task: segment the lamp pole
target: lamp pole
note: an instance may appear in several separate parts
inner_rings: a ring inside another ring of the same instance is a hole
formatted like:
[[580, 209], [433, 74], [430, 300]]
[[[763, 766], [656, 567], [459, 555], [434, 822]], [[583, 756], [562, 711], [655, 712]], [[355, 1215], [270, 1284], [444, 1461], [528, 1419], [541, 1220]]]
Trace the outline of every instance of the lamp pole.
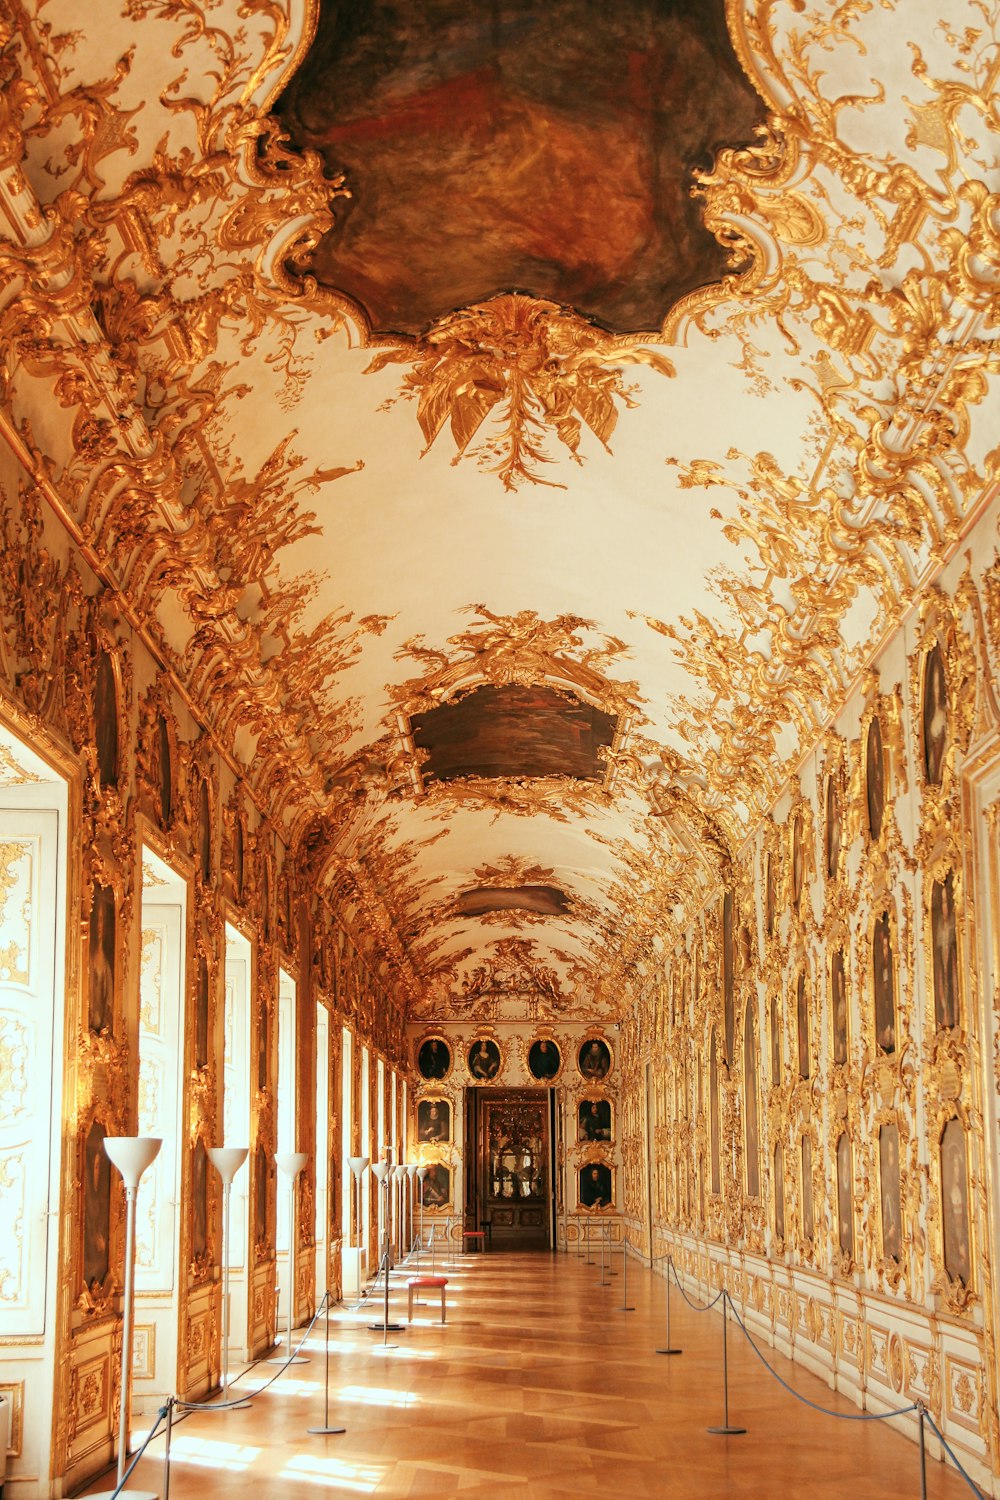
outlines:
[[289, 1179], [289, 1214], [287, 1327], [288, 1349], [285, 1357], [275, 1356], [270, 1362], [284, 1364], [309, 1362], [306, 1356], [291, 1354], [293, 1323], [294, 1291], [296, 1186], [298, 1177], [308, 1160], [308, 1154], [304, 1152], [282, 1152], [275, 1155], [275, 1162], [280, 1171]]
[[134, 1290], [136, 1197], [140, 1178], [159, 1152], [162, 1142], [158, 1137], [105, 1137], [103, 1145], [106, 1153], [121, 1175], [126, 1193], [126, 1232], [120, 1404], [116, 1488], [103, 1492], [96, 1500], [111, 1500], [111, 1496], [120, 1495], [126, 1500], [157, 1500], [156, 1492], [120, 1489], [124, 1481], [128, 1443]]

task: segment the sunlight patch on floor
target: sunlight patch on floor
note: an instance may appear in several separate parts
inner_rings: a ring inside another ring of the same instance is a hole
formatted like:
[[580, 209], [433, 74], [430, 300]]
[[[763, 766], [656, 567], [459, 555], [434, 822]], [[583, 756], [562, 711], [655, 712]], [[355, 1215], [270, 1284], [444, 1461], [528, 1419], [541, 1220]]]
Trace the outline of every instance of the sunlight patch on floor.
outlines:
[[277, 1478], [283, 1480], [310, 1483], [332, 1489], [364, 1494], [373, 1494], [388, 1470], [384, 1467], [361, 1463], [355, 1464], [338, 1459], [309, 1455], [297, 1455], [289, 1460]]
[[170, 1461], [206, 1468], [224, 1468], [232, 1472], [241, 1472], [247, 1470], [259, 1456], [262, 1450], [258, 1447], [230, 1443], [215, 1439], [208, 1439], [181, 1433], [172, 1438], [170, 1450]]
[[418, 1405], [421, 1398], [415, 1393], [354, 1385], [341, 1387], [338, 1394], [340, 1399], [365, 1403], [365, 1404], [398, 1407], [408, 1407]]

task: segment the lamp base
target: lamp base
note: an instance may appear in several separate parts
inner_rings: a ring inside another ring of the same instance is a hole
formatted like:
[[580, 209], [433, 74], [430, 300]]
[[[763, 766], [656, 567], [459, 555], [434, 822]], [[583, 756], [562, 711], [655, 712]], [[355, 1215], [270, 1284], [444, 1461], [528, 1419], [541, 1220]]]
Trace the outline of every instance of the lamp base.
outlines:
[[393, 1322], [386, 1323], [384, 1322], [372, 1323], [368, 1324], [369, 1330], [381, 1333], [402, 1331], [403, 1325]]
[[307, 1430], [310, 1434], [323, 1435], [336, 1435], [345, 1433], [346, 1429], [342, 1427], [311, 1427]]
[[279, 1355], [269, 1357], [267, 1364], [276, 1365], [295, 1365], [309, 1363], [309, 1357], [298, 1355], [285, 1356]]

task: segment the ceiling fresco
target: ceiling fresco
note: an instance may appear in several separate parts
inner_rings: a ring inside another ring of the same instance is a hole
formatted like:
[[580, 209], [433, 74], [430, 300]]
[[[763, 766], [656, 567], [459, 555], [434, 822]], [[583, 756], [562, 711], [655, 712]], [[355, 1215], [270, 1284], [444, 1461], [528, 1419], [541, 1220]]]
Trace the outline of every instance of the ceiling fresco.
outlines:
[[460, 699], [412, 717], [411, 730], [416, 747], [426, 753], [421, 766], [422, 777], [445, 781], [460, 777], [499, 778], [533, 778], [559, 775], [579, 780], [603, 781], [607, 768], [601, 754], [614, 740], [615, 718], [602, 710], [544, 685], [522, 686], [512, 685], [483, 685]]
[[686, 293], [720, 279], [730, 264], [727, 250], [706, 229], [690, 192], [695, 168], [710, 168], [716, 149], [749, 141], [765, 110], [737, 63], [725, 25], [722, 0], [549, 0], [542, 6], [534, 0], [386, 0], [329, 2], [320, 7], [318, 30], [305, 60], [276, 107], [294, 145], [320, 150], [329, 173], [343, 176], [348, 192], [308, 264], [320, 282], [358, 302], [374, 331], [418, 336], [445, 315], [503, 292], [520, 291], [567, 306], [617, 333], [658, 330], [672, 305]]
[[15, 0], [3, 30], [0, 262], [4, 441], [30, 476], [40, 505], [83, 540], [90, 565], [202, 718], [216, 745], [415, 1020], [620, 1017], [656, 971], [657, 956], [718, 894], [749, 833], [769, 812], [883, 642], [956, 549], [1000, 483], [997, 319], [1000, 14], [991, 4], [756, 0], [713, 4], [449, 3], [317, 6], [309, 0], [117, 0], [83, 11], [75, 0]]

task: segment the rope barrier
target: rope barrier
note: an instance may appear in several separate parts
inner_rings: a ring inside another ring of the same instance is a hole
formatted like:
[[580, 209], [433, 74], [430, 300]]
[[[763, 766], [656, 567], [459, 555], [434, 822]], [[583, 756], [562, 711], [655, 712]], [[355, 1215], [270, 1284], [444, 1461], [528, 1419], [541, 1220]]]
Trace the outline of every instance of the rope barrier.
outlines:
[[943, 1435], [930, 1413], [924, 1408], [924, 1419], [932, 1428], [945, 1451], [959, 1473], [978, 1500], [986, 1500], [984, 1494], [973, 1481], [966, 1471]]
[[856, 1422], [885, 1421], [918, 1413], [921, 1421], [921, 1453], [922, 1449], [922, 1428], [924, 1421], [931, 1427], [959, 1475], [978, 1500], [988, 1500], [965, 1469], [934, 1419], [921, 1400], [903, 1407], [882, 1413], [866, 1412], [851, 1413], [832, 1410], [813, 1401], [798, 1392], [774, 1369], [752, 1337], [728, 1291], [724, 1287], [710, 1304], [697, 1305], [686, 1294], [681, 1284], [671, 1254], [667, 1252], [668, 1270], [688, 1306], [695, 1311], [708, 1311], [724, 1298], [735, 1320], [751, 1348], [767, 1371], [785, 1391], [800, 1403], [819, 1414], [837, 1419]]
[[882, 1421], [907, 1415], [919, 1410], [918, 1403], [913, 1403], [902, 1408], [883, 1413], [865, 1412], [848, 1413], [836, 1411], [822, 1406], [810, 1400], [798, 1392], [783, 1379], [770, 1364], [754, 1341], [739, 1314], [730, 1296], [726, 1293], [726, 1299], [737, 1323], [754, 1352], [771, 1375], [787, 1392], [804, 1405], [824, 1415], [848, 1421]]
[[[324, 1311], [330, 1292], [326, 1292], [318, 1305], [314, 1314], [295, 1348], [289, 1352], [287, 1359], [272, 1377], [254, 1391], [254, 1395], [259, 1395], [277, 1381], [297, 1356], [309, 1337], [320, 1315]], [[263, 1353], [229, 1382], [231, 1387], [252, 1371], [269, 1356]]]
[[114, 1500], [124, 1489], [133, 1471], [165, 1420], [171, 1408], [176, 1402], [176, 1398], [172, 1395], [163, 1407], [159, 1409], [156, 1420], [126, 1468], [121, 1481], [114, 1489], [111, 1494], [110, 1500]]
[[715, 1307], [721, 1298], [726, 1295], [724, 1287], [720, 1290], [712, 1301], [704, 1304], [697, 1304], [689, 1298], [678, 1278], [675, 1266], [671, 1257], [669, 1261], [669, 1271], [673, 1276], [674, 1282], [684, 1301], [692, 1310], [697, 1312], [708, 1311]]

